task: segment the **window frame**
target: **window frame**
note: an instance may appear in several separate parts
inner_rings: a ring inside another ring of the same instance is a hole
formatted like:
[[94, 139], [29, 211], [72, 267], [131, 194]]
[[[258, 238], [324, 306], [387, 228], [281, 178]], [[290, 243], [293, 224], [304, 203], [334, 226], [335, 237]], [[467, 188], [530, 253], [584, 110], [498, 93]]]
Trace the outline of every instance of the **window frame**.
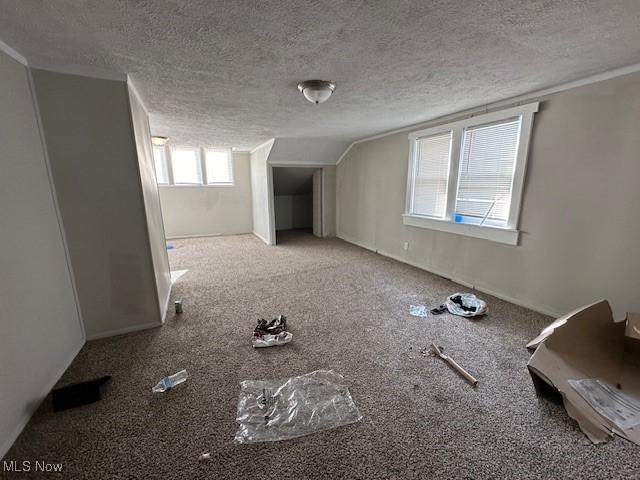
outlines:
[[[490, 240], [511, 245], [517, 245], [519, 240], [519, 220], [528, 153], [534, 114], [538, 111], [539, 102], [527, 104], [499, 110], [427, 128], [409, 133], [409, 151], [405, 211], [403, 215], [403, 224], [409, 226], [441, 231]], [[461, 161], [463, 137], [466, 128], [499, 122], [520, 117], [520, 129], [516, 155], [511, 198], [508, 219], [505, 227], [493, 225], [479, 225], [468, 223], [455, 223], [454, 218], [459, 179], [459, 169]], [[445, 216], [441, 218], [417, 214], [413, 212], [413, 204], [417, 164], [417, 140], [444, 133], [452, 132]]]
[[[156, 182], [158, 186], [168, 186], [172, 184], [172, 172], [168, 155], [168, 150], [166, 145], [152, 145], [152, 158], [155, 176]], [[155, 150], [162, 150], [162, 160], [163, 166], [166, 172], [167, 178], [167, 182], [162, 182], [162, 183], [158, 181], [158, 173], [156, 169], [155, 154]]]
[[[175, 145], [168, 148], [169, 154], [169, 159], [168, 163], [171, 170], [171, 182], [170, 186], [183, 187], [194, 187], [206, 186], [205, 182], [206, 180], [202, 162], [203, 162], [201, 148], [188, 145]], [[175, 181], [174, 168], [174, 160], [173, 156], [175, 150], [188, 150], [195, 151], [196, 153], [197, 166], [199, 174], [199, 182], [185, 183], [178, 183]]]
[[[203, 186], [220, 187], [231, 187], [235, 186], [235, 176], [233, 156], [232, 150], [227, 148], [206, 147], [202, 147], [202, 164], [204, 175], [203, 182]], [[207, 170], [206, 157], [208, 151], [217, 152], [222, 152], [226, 153], [230, 168], [231, 182], [209, 182], [209, 174]]]
[[[158, 183], [156, 173], [156, 182], [158, 186], [162, 188], [171, 187], [187, 188], [202, 187], [235, 187], [235, 168], [232, 149], [216, 147], [196, 147], [189, 145], [178, 144], [178, 145], [151, 146], [154, 148], [162, 148], [164, 152], [164, 161], [167, 169], [168, 183]], [[198, 164], [201, 179], [200, 183], [175, 183], [173, 172], [173, 150], [193, 150], [197, 152]], [[226, 151], [230, 162], [232, 183], [208, 183], [208, 178], [206, 168], [206, 150], [219, 151]], [[155, 171], [155, 160], [152, 158], [154, 162], [154, 173]]]

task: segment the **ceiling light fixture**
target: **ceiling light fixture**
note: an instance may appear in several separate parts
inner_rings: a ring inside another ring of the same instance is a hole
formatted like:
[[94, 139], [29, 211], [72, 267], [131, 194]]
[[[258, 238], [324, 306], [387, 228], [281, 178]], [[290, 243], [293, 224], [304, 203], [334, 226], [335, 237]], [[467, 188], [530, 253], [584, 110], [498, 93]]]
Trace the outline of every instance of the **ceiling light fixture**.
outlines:
[[298, 84], [298, 89], [309, 102], [316, 104], [322, 103], [329, 99], [336, 87], [334, 83], [322, 80], [308, 80]]
[[162, 146], [166, 145], [168, 141], [168, 137], [160, 136], [152, 136], [151, 139], [152, 144], [156, 146]]

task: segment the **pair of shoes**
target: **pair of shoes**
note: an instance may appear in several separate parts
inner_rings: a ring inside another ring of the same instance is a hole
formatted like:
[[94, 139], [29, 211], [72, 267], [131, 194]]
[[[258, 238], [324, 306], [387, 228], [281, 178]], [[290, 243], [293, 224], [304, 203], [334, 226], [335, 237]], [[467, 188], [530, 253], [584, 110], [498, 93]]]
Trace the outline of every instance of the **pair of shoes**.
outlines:
[[269, 322], [264, 319], [259, 319], [257, 325], [254, 330], [254, 336], [267, 335], [265, 334], [276, 335], [283, 332], [287, 331], [286, 318], [284, 315], [280, 315], [276, 318]]

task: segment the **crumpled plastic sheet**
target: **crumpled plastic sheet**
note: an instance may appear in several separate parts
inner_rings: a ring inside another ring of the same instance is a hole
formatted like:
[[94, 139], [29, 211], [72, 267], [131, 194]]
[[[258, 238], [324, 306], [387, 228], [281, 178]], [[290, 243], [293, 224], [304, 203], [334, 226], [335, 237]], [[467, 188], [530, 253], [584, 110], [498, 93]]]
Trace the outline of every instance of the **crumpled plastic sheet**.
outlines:
[[241, 386], [236, 419], [239, 425], [234, 439], [235, 443], [250, 443], [290, 439], [358, 422], [362, 417], [351, 396], [342, 376], [330, 370], [319, 370], [304, 375], [276, 381], [248, 380], [241, 382]]

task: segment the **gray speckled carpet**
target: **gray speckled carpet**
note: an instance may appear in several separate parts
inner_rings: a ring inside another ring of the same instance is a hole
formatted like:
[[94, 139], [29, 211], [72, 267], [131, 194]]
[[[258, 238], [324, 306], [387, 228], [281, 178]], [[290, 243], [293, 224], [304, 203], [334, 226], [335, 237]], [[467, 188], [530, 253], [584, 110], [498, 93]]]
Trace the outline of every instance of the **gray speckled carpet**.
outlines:
[[[169, 253], [173, 269], [190, 269], [174, 286], [173, 299], [184, 299], [184, 314], [170, 315], [162, 328], [87, 343], [62, 379], [60, 384], [110, 374], [114, 378], [104, 401], [53, 415], [49, 401], [45, 401], [4, 460], [44, 460], [64, 463], [63, 479], [121, 479], [270, 479], [577, 478], [639, 478], [638, 447], [619, 438], [600, 446], [591, 445], [560, 405], [536, 396], [525, 365], [529, 357], [525, 345], [550, 319], [484, 294], [491, 313], [478, 322], [446, 314], [424, 318], [410, 317], [407, 311], [411, 303], [439, 304], [446, 295], [462, 288], [452, 282], [335, 239], [317, 239], [305, 233], [279, 233], [280, 246], [268, 247], [251, 235], [172, 241], [176, 248]], [[232, 444], [240, 380], [290, 377], [318, 369], [332, 369], [344, 376], [363, 418], [360, 423], [290, 441], [249, 445]], [[288, 346], [254, 351], [249, 343], [256, 317], [270, 317], [286, 313], [294, 339]], [[442, 361], [419, 352], [434, 340], [480, 380], [474, 391]], [[164, 375], [186, 367], [191, 378], [166, 394], [151, 394], [151, 387]], [[197, 460], [202, 452], [212, 452], [210, 461]], [[11, 479], [29, 475], [2, 474]]]

